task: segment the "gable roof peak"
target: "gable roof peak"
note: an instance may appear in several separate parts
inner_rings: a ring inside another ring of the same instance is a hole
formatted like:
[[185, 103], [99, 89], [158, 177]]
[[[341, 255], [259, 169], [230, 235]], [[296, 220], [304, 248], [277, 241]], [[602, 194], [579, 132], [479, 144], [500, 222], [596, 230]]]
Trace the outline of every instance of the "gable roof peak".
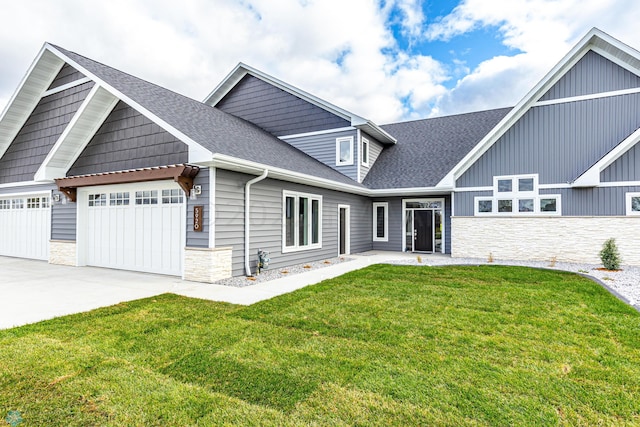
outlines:
[[215, 107], [246, 75], [250, 75], [327, 111], [350, 122], [353, 127], [360, 129], [372, 136], [382, 143], [391, 144], [396, 144], [396, 139], [385, 131], [379, 126], [370, 120], [346, 110], [305, 91], [246, 64], [240, 61], [233, 69], [214, 89], [205, 99], [203, 102], [208, 105]]

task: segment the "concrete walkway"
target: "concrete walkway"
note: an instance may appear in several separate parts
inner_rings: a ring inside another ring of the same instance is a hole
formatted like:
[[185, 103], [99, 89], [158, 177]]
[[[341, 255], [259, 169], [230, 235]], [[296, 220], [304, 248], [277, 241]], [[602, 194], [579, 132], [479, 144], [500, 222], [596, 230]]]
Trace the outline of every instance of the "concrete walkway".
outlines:
[[388, 252], [374, 252], [361, 255], [350, 255], [354, 260], [241, 288], [185, 281], [176, 277], [89, 267], [75, 267], [52, 265], [46, 262], [0, 256], [0, 329], [23, 325], [65, 315], [83, 312], [132, 300], [150, 297], [164, 293], [173, 293], [190, 297], [237, 304], [248, 305], [296, 290], [373, 264], [391, 260], [407, 258], [408, 254]]

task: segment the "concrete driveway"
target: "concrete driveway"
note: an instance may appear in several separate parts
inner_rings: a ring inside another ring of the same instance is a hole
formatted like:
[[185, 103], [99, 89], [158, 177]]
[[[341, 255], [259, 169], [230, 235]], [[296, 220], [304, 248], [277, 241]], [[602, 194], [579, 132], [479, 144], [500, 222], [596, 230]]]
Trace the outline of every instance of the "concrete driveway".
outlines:
[[83, 312], [124, 302], [166, 293], [173, 293], [189, 297], [246, 305], [287, 293], [318, 282], [358, 269], [387, 258], [386, 256], [351, 256], [355, 260], [321, 269], [240, 288], [212, 284], [184, 281], [177, 277], [90, 267], [76, 267], [53, 265], [46, 262], [0, 256], [0, 330], [71, 314]]
[[86, 311], [115, 304], [126, 301], [148, 297], [163, 293], [180, 291], [195, 284], [174, 277], [88, 267], [72, 267], [48, 264], [47, 262], [5, 257], [0, 257], [0, 329], [31, 323], [59, 316]]

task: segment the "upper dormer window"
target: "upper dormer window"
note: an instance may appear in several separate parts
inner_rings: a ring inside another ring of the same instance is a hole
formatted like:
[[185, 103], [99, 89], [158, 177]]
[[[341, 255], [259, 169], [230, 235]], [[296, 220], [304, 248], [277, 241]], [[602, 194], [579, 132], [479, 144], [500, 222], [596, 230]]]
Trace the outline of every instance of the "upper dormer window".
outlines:
[[341, 138], [336, 138], [336, 165], [340, 166], [345, 165], [352, 165], [354, 160], [353, 151], [353, 137], [345, 137]]
[[368, 167], [369, 165], [369, 142], [366, 138], [362, 138], [361, 145], [361, 164], [364, 166]]

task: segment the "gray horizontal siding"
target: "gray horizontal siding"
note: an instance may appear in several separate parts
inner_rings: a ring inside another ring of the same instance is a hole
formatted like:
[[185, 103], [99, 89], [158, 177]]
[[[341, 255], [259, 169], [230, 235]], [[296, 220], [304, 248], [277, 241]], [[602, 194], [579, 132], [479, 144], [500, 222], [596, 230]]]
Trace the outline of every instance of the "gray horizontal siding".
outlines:
[[[209, 181], [210, 172], [209, 168], [202, 168], [194, 180], [194, 185], [201, 185], [202, 194], [197, 196], [197, 200], [191, 200], [187, 195], [187, 220], [186, 247], [194, 247], [205, 248], [209, 247], [209, 235], [210, 231], [209, 224], [210, 213], [209, 203], [211, 195]], [[201, 232], [195, 232], [193, 229], [194, 219], [193, 210], [196, 205], [203, 205], [203, 227]]]
[[65, 64], [61, 69], [58, 74], [54, 79], [49, 88], [50, 89], [56, 88], [63, 85], [80, 79], [86, 76], [68, 64]]
[[37, 185], [22, 186], [10, 187], [6, 187], [0, 188], [0, 196], [8, 194], [33, 193], [36, 192], [43, 192], [41, 193], [49, 192], [58, 187], [52, 184], [39, 184]]
[[68, 172], [68, 176], [88, 174], [131, 169], [184, 163], [188, 162], [188, 149], [186, 145], [126, 104], [121, 101], [115, 107]]
[[25, 181], [31, 181], [47, 155], [88, 94], [94, 83], [89, 82], [52, 95], [42, 98], [12, 142], [0, 160], [0, 183], [5, 183]]
[[[76, 241], [77, 219], [77, 203], [68, 201], [64, 204], [60, 203], [52, 203], [52, 211], [51, 238], [54, 240], [63, 240]], [[66, 196], [55, 190], [53, 194], [58, 194], [63, 201]]]
[[[269, 250], [271, 261], [270, 268], [280, 268], [296, 264], [336, 257], [338, 252], [338, 204], [346, 204], [351, 206], [351, 253], [357, 253], [371, 249], [372, 212], [370, 199], [318, 188], [268, 179], [252, 185], [251, 192], [251, 268], [255, 270], [256, 253], [258, 249]], [[216, 247], [232, 247], [233, 275], [244, 275], [244, 184], [254, 176], [217, 169], [216, 174], [216, 232], [215, 241]], [[322, 209], [322, 249], [286, 253], [282, 254], [282, 189], [319, 195], [323, 196]]]
[[636, 75], [592, 51], [589, 51], [586, 55], [553, 86], [540, 100], [550, 100], [605, 92], [640, 87], [640, 78]]
[[477, 191], [475, 192], [458, 192], [454, 193], [455, 200], [454, 205], [455, 211], [453, 215], [456, 216], [474, 216], [474, 197], [493, 197], [493, 191]]
[[380, 142], [366, 134], [362, 131], [362, 137], [367, 139], [369, 142], [369, 167], [361, 165], [360, 180], [362, 183], [367, 175], [382, 151], [384, 147]]
[[626, 215], [626, 207], [625, 192], [640, 192], [640, 187], [601, 187], [596, 188], [557, 189], [540, 190], [541, 194], [561, 194], [562, 216], [622, 216]]
[[[286, 142], [303, 152], [319, 161], [354, 180], [357, 180], [357, 130], [352, 130], [315, 135], [284, 139]], [[354, 145], [354, 162], [352, 165], [336, 166], [336, 139], [342, 137], [352, 137]]]
[[640, 144], [636, 144], [629, 150], [615, 161], [601, 173], [601, 181], [606, 182], [639, 181], [640, 181]]
[[345, 127], [351, 123], [343, 119], [278, 88], [250, 75], [246, 75], [216, 106], [218, 108], [228, 113], [235, 115], [253, 123], [276, 136], [280, 136]]
[[634, 94], [532, 108], [515, 124], [477, 161], [457, 180], [457, 187], [493, 186], [493, 176], [532, 173], [538, 173], [540, 184], [566, 183], [575, 179], [633, 132], [640, 127], [640, 94]]

